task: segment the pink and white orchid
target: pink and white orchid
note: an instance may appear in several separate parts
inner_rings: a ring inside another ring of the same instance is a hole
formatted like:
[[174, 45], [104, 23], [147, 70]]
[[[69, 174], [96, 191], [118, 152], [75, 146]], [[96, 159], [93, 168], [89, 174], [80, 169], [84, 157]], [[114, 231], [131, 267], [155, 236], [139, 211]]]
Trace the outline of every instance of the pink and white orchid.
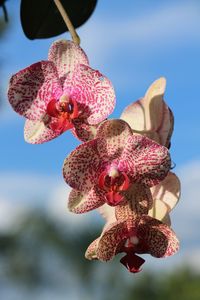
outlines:
[[24, 132], [26, 141], [35, 144], [46, 142], [58, 136], [67, 130], [72, 129], [77, 137], [83, 140], [89, 139], [93, 137], [92, 128], [105, 119], [113, 111], [115, 104], [115, 94], [111, 82], [99, 72], [89, 67], [87, 56], [79, 46], [70, 41], [61, 40], [53, 43], [49, 51], [48, 60], [36, 63], [20, 71], [12, 76], [9, 85], [8, 95], [10, 103], [15, 111], [27, 119]]
[[126, 107], [122, 113], [120, 118], [127, 122], [130, 126], [134, 132], [137, 132], [145, 135], [154, 140], [162, 145], [169, 147], [170, 145], [170, 140], [173, 130], [174, 120], [173, 113], [164, 101], [163, 98], [166, 87], [166, 79], [162, 77], [161, 78], [152, 83], [152, 84], [147, 91], [144, 97], [140, 99]]
[[[139, 272], [141, 265], [146, 261], [136, 254], [143, 254], [148, 253], [157, 258], [170, 256], [174, 254], [178, 251], [179, 245], [178, 239], [172, 229], [167, 225], [156, 219], [144, 214], [136, 214], [136, 207], [139, 203], [127, 201], [123, 208], [120, 208], [120, 205], [113, 208], [106, 205], [100, 209], [103, 211], [103, 215], [107, 218], [107, 222], [100, 237], [91, 243], [87, 250], [85, 255], [87, 259], [98, 259], [102, 261], [106, 261], [110, 260], [119, 253], [124, 252], [127, 254], [119, 261], [131, 272], [135, 273]], [[143, 206], [143, 212], [145, 213], [149, 207]]]
[[152, 140], [146, 137], [136, 133], [132, 133], [132, 131], [128, 124], [122, 120], [110, 120], [102, 123], [97, 130], [96, 138], [79, 146], [65, 159], [63, 169], [63, 175], [65, 180], [73, 189], [70, 194], [69, 199], [69, 209], [76, 213], [82, 213], [96, 208], [106, 203], [112, 206], [117, 205], [125, 200], [129, 191], [132, 187], [136, 183], [141, 185], [141, 192], [147, 187], [155, 186], [166, 177], [170, 168], [171, 162], [168, 149], [158, 144]]

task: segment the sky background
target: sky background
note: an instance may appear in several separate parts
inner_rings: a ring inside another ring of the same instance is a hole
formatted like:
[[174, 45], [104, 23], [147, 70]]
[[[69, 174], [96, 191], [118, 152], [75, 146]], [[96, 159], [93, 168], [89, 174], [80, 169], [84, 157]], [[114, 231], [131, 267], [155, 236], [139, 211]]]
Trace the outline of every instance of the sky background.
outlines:
[[[81, 38], [81, 46], [88, 55], [91, 67], [99, 70], [111, 80], [116, 92], [117, 104], [112, 117], [118, 118], [125, 106], [143, 96], [152, 82], [162, 76], [166, 77], [167, 81], [165, 100], [174, 112], [175, 120], [175, 126], [171, 149], [172, 160], [176, 165], [174, 172], [180, 177], [182, 184], [182, 194], [181, 201], [172, 214], [172, 226], [181, 242], [181, 250], [177, 255], [167, 260], [148, 259], [157, 268], [167, 268], [186, 261], [195, 267], [200, 269], [200, 238], [199, 234], [200, 220], [200, 145], [199, 130], [200, 98], [199, 94], [200, 74], [200, 0], [168, 0], [164, 1], [152, 0], [123, 1], [111, 0], [99, 0], [95, 11], [90, 19], [78, 31]], [[20, 24], [19, 13], [19, 1], [11, 0], [6, 2], [10, 18], [9, 27], [5, 35], [1, 40], [0, 63], [0, 81], [2, 101], [0, 112], [0, 231], [11, 230], [13, 223], [25, 210], [35, 206], [45, 207], [49, 215], [63, 221], [74, 229], [87, 222], [94, 222], [94, 218], [99, 219], [93, 212], [83, 216], [72, 215], [66, 211], [66, 203], [69, 190], [62, 177], [62, 166], [64, 158], [80, 143], [68, 132], [50, 142], [40, 145], [28, 145], [23, 138], [24, 119], [16, 114], [9, 105], [6, 94], [8, 82], [11, 75], [33, 63], [47, 58], [48, 49], [53, 41], [60, 38], [70, 39], [69, 33], [51, 39], [30, 41], [24, 35]]]

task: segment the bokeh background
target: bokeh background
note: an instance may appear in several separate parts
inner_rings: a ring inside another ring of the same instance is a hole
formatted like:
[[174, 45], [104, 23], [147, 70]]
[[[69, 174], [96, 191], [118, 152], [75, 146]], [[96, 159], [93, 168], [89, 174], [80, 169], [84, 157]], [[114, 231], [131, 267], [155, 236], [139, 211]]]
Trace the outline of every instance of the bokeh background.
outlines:
[[[165, 259], [155, 259], [145, 255], [146, 262], [141, 273], [133, 275], [120, 265], [118, 256], [110, 263], [91, 262], [84, 260], [84, 253], [88, 245], [100, 232], [103, 222], [96, 212], [78, 216], [67, 212], [67, 197], [69, 190], [62, 177], [62, 164], [65, 157], [79, 143], [69, 132], [46, 144], [40, 145], [30, 145], [25, 143], [23, 137], [24, 119], [13, 112], [8, 103], [6, 93], [9, 77], [19, 70], [35, 62], [46, 59], [49, 46], [55, 39], [29, 41], [22, 32], [19, 17], [20, 0], [7, 0], [7, 6], [10, 22], [5, 25], [3, 21], [3, 13], [0, 9], [0, 300], [61, 300], [68, 299], [72, 300], [149, 299], [172, 299], [195, 300], [200, 299], [200, 161], [200, 139], [199, 135], [200, 123], [200, 98], [199, 94], [200, 78], [200, 0], [194, 0], [136, 0], [132, 1], [126, 0], [99, 0], [95, 11], [90, 19], [78, 31], [81, 38], [81, 46], [88, 55], [92, 67], [98, 69], [110, 78], [115, 88], [117, 99], [117, 105], [112, 117], [118, 118], [125, 106], [143, 96], [149, 85], [158, 77], [165, 76], [167, 80], [166, 101], [175, 114], [175, 128], [172, 140], [171, 154], [175, 167], [174, 171], [180, 177], [182, 184], [182, 194], [180, 202], [172, 214], [172, 226], [181, 242], [181, 249], [175, 256]], [[58, 38], [70, 38], [67, 33]]]

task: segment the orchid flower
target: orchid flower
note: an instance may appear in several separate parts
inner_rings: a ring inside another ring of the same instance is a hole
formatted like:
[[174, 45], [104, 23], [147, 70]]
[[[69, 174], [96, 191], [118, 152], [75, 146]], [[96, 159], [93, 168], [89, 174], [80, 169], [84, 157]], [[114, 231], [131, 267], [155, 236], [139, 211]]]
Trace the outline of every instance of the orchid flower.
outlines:
[[100, 125], [97, 131], [96, 138], [79, 146], [65, 159], [63, 169], [63, 175], [66, 182], [73, 188], [69, 196], [69, 209], [76, 213], [82, 213], [96, 208], [106, 203], [112, 206], [117, 205], [125, 200], [129, 191], [132, 187], [136, 183], [141, 185], [141, 191], [148, 187], [156, 185], [165, 178], [170, 168], [171, 163], [169, 153], [167, 148], [142, 135], [136, 133], [132, 133], [132, 131], [128, 124], [122, 120], [107, 120]]
[[174, 119], [173, 114], [169, 107], [166, 104], [163, 99], [164, 94], [166, 86], [166, 79], [162, 77], [151, 84], [144, 97], [140, 99], [126, 107], [122, 113], [120, 118], [127, 122], [130, 126], [134, 132], [137, 132], [145, 135], [154, 140], [162, 145], [169, 147], [170, 145], [170, 139], [173, 131]]
[[179, 245], [178, 239], [172, 229], [167, 225], [156, 219], [146, 215], [148, 208], [146, 205], [142, 205], [143, 201], [139, 202], [142, 206], [144, 214], [135, 214], [138, 202], [132, 202], [128, 201], [123, 206], [119, 205], [115, 207], [109, 207], [105, 204], [101, 209], [104, 215], [107, 219], [107, 223], [104, 228], [101, 236], [91, 243], [87, 250], [85, 255], [87, 259], [98, 259], [102, 261], [107, 261], [112, 259], [117, 253], [125, 252], [126, 254], [120, 261], [130, 272], [135, 273], [139, 272], [141, 265], [146, 261], [136, 254], [143, 254], [148, 253], [157, 258], [170, 256], [174, 254], [178, 251]]
[[94, 137], [93, 132], [98, 124], [107, 118], [107, 117], [113, 110], [115, 103], [115, 94], [111, 82], [99, 72], [89, 67], [87, 56], [80, 47], [71, 41], [60, 40], [53, 43], [50, 48], [47, 61], [41, 61], [26, 68], [13, 75], [9, 84], [8, 96], [10, 103], [15, 111], [27, 119], [24, 130], [25, 140], [30, 143], [36, 144], [46, 142], [58, 136], [67, 130], [72, 129], [75, 135], [80, 139], [85, 141]]

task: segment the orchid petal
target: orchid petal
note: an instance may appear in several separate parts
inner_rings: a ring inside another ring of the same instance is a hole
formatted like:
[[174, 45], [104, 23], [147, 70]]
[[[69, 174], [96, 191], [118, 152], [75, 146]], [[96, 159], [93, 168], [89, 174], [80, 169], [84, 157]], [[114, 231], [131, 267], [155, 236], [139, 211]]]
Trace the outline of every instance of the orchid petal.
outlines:
[[170, 155], [167, 148], [158, 144], [150, 139], [139, 134], [136, 133], [129, 137], [126, 143], [119, 165], [120, 170], [125, 172], [132, 177], [134, 182], [142, 183], [146, 185], [151, 186], [156, 185], [166, 177], [171, 165]]
[[92, 242], [87, 249], [85, 253], [85, 256], [88, 260], [97, 259], [96, 251], [97, 251], [99, 240], [101, 238], [98, 238]]
[[107, 261], [111, 259], [115, 256], [117, 249], [120, 243], [127, 238], [129, 234], [128, 229], [126, 225], [126, 221], [119, 221], [114, 223], [113, 223], [105, 230], [103, 234], [100, 238], [97, 251], [97, 257], [98, 259], [103, 261]]
[[57, 68], [58, 72], [60, 78], [64, 76], [70, 72], [70, 76], [71, 76], [77, 64], [83, 64], [87, 65], [89, 64], [88, 59], [86, 55], [80, 46], [71, 41], [63, 40], [58, 40], [53, 43], [49, 49], [48, 60], [53, 62]]
[[73, 121], [74, 127], [72, 130], [72, 132], [75, 136], [75, 137], [84, 142], [94, 139], [96, 136], [97, 131], [98, 127], [98, 123], [97, 125], [91, 125], [87, 124], [81, 120], [79, 119], [77, 119]]
[[115, 105], [115, 95], [114, 90], [111, 83], [108, 78], [107, 78], [98, 71], [93, 69], [86, 65], [77, 65], [73, 73], [73, 78], [67, 77], [64, 83], [64, 93], [68, 95], [72, 98], [76, 100], [82, 108], [82, 113], [83, 117], [86, 117], [89, 124], [93, 125], [97, 124], [107, 118], [108, 115], [112, 113]]
[[126, 201], [116, 207], [115, 212], [117, 220], [125, 220], [132, 219], [133, 222], [138, 216], [138, 215], [147, 214], [149, 210], [152, 205], [152, 198], [151, 193], [149, 188], [144, 186], [144, 185], [134, 183], [131, 187], [125, 194]]
[[26, 142], [33, 144], [40, 144], [51, 140], [57, 137], [59, 134], [46, 126], [45, 125], [43, 121], [38, 121], [26, 120], [24, 130], [24, 137]]
[[90, 191], [86, 192], [82, 192], [74, 189], [70, 192], [69, 199], [68, 207], [71, 212], [79, 214], [84, 213], [97, 208], [105, 203], [105, 193], [103, 190], [96, 188], [92, 188]]
[[93, 140], [85, 143], [79, 146], [73, 151], [71, 152], [69, 156], [65, 159], [63, 169], [63, 175], [66, 182], [73, 188], [82, 191], [88, 191], [97, 184], [98, 178], [99, 156], [97, 150], [97, 145], [98, 139]]
[[122, 114], [120, 118], [126, 121], [134, 131], [138, 132], [145, 135], [159, 143], [167, 147], [168, 147], [170, 138], [173, 130], [173, 115], [171, 111], [163, 100], [163, 96], [165, 91], [166, 85], [166, 80], [162, 77], [154, 82], [149, 88], [143, 98], [133, 103], [126, 107]]
[[154, 202], [153, 207], [149, 210], [148, 215], [154, 218], [163, 222], [163, 221], [168, 213], [168, 206], [163, 202], [159, 200], [154, 200]]
[[116, 119], [112, 119], [114, 120], [108, 120], [103, 122], [99, 127], [97, 131], [96, 137], [99, 138], [98, 149], [101, 156], [103, 157], [107, 156], [109, 160], [110, 159], [117, 157], [119, 158], [124, 148], [124, 146], [128, 137], [132, 135], [132, 133], [131, 129], [127, 123], [122, 120]]
[[174, 173], [170, 172], [169, 172], [165, 179], [159, 184], [151, 188], [152, 195], [154, 199], [159, 199], [157, 200], [163, 201], [168, 208], [168, 212], [169, 212], [175, 207], [179, 200], [180, 196], [180, 182], [178, 178]]
[[174, 254], [178, 251], [179, 247], [179, 242], [174, 232], [170, 227], [155, 219], [148, 216], [144, 216], [141, 220], [139, 227], [139, 233], [144, 240], [148, 248], [148, 251], [152, 256], [160, 258], [161, 257], [165, 257], [170, 256]]
[[168, 212], [162, 220], [162, 224], [163, 223], [169, 226], [170, 228], [171, 224], [171, 221], [169, 213]]
[[115, 208], [105, 203], [105, 204], [98, 208], [98, 210], [99, 212], [106, 221], [108, 223], [114, 223], [116, 220], [115, 212]]
[[49, 101], [54, 98], [57, 99], [61, 96], [62, 90], [60, 82], [58, 76], [57, 71], [53, 63], [48, 61], [41, 61], [30, 66], [20, 71], [11, 77], [9, 85], [8, 93], [8, 97], [11, 105], [16, 112], [31, 120], [39, 120], [43, 117], [46, 112], [46, 108]]

